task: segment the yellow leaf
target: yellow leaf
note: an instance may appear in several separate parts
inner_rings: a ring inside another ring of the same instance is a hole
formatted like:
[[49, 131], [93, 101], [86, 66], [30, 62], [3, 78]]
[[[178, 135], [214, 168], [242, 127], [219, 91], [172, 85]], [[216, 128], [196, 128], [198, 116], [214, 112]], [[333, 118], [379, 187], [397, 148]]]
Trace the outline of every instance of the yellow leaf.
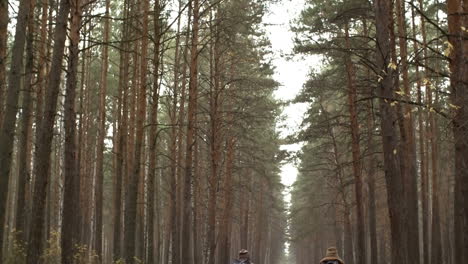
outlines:
[[397, 68], [397, 65], [392, 61], [391, 61], [388, 66], [388, 67], [393, 69], [394, 70], [398, 69]]
[[394, 106], [398, 104], [398, 102], [397, 101], [393, 101], [393, 102], [389, 104], [392, 106]]
[[460, 106], [456, 106], [456, 105], [449, 103], [449, 106], [452, 108], [457, 109], [457, 110], [461, 108]]
[[423, 84], [425, 85], [429, 85], [432, 83], [426, 78], [423, 79]]
[[467, 32], [468, 32], [468, 29], [466, 27], [462, 26], [461, 27], [462, 31]]
[[405, 92], [401, 90], [399, 90], [395, 92], [397, 94], [401, 96], [404, 96], [405, 94]]
[[444, 55], [447, 57], [449, 57], [451, 54], [454, 48], [452, 44], [448, 41], [443, 42], [447, 45], [447, 47], [444, 52]]
[[394, 149], [393, 152], [394, 155], [398, 154], [397, 153], [397, 149]]

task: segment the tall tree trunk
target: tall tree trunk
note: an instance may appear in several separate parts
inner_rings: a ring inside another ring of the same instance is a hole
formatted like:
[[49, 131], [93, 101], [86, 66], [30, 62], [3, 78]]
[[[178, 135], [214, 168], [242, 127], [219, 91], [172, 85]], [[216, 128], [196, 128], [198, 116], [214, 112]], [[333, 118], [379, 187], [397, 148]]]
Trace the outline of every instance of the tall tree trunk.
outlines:
[[351, 219], [351, 211], [349, 207], [350, 207], [345, 197], [343, 197], [344, 209], [344, 257], [347, 261], [347, 263], [353, 264], [355, 263], [354, 258], [354, 251], [352, 230]]
[[190, 253], [190, 228], [191, 206], [192, 196], [191, 198], [192, 185], [191, 185], [193, 174], [193, 160], [195, 133], [195, 124], [194, 122], [197, 109], [198, 91], [198, 47], [199, 13], [200, 9], [198, 0], [194, 0], [192, 9], [193, 11], [193, 28], [191, 50], [190, 68], [189, 95], [187, 118], [188, 122], [186, 144], [185, 168], [183, 197], [184, 198], [183, 205], [183, 223], [181, 232], [182, 234], [182, 246], [181, 250], [182, 254], [181, 263], [191, 263], [192, 257]]
[[[226, 153], [227, 157], [226, 164], [226, 174], [223, 188], [224, 194], [223, 207], [222, 205], [223, 212], [219, 234], [219, 238], [220, 242], [219, 252], [218, 263], [229, 263], [230, 259], [230, 243], [231, 239], [230, 235], [232, 223], [232, 193], [233, 189], [232, 184], [233, 170], [235, 154], [235, 148], [236, 140], [234, 136], [230, 135], [226, 141]], [[230, 117], [228, 122], [232, 122], [232, 117]], [[228, 115], [232, 115], [231, 113]]]
[[[408, 224], [406, 234], [408, 247], [407, 251], [409, 263], [420, 263], [419, 234], [418, 199], [417, 177], [416, 156], [416, 147], [415, 142], [413, 114], [410, 105], [407, 104], [403, 106], [403, 118], [401, 121], [403, 124], [403, 132], [405, 135], [400, 138], [407, 140], [403, 144], [405, 145], [403, 154], [406, 165], [404, 179], [406, 198], [406, 216]], [[397, 19], [398, 31], [398, 36], [400, 51], [402, 79], [405, 99], [411, 101], [411, 90], [409, 81], [408, 50], [406, 39], [407, 39], [407, 34], [405, 16], [405, 2], [400, 0], [396, 0]]]
[[[431, 150], [432, 176], [432, 221], [431, 232], [432, 236], [431, 243], [431, 263], [442, 263], [442, 248], [441, 225], [440, 213], [439, 200], [439, 176], [438, 155], [437, 134], [437, 130], [435, 118], [432, 113], [433, 112], [429, 113], [430, 121], [429, 119], [431, 132], [430, 136]], [[429, 107], [432, 107], [432, 91], [429, 90], [428, 96], [429, 102]]]
[[[422, 107], [418, 107], [418, 112], [419, 140], [420, 164], [421, 184], [422, 224], [422, 243], [423, 263], [429, 263], [429, 230], [428, 223], [429, 225], [428, 202], [428, 174], [426, 167], [427, 160], [425, 142], [425, 127], [424, 123], [425, 117], [425, 113]], [[416, 76], [417, 98], [419, 104], [423, 104], [423, 96], [421, 86], [421, 79], [419, 69], [419, 67], [416, 67], [415, 72]], [[412, 11], [412, 30], [414, 42], [413, 45], [415, 54], [418, 54], [418, 44], [416, 37], [415, 11], [413, 6]], [[424, 58], [427, 58], [426, 36], [425, 31], [425, 20], [423, 18], [421, 24], [421, 29], [423, 41]], [[419, 0], [421, 11], [423, 6], [423, 1]], [[419, 60], [419, 56], [415, 59]]]
[[79, 204], [80, 182], [79, 171], [77, 167], [76, 156], [77, 147], [76, 142], [76, 117], [75, 104], [79, 58], [80, 31], [82, 16], [81, 0], [72, 0], [71, 5], [70, 45], [69, 50], [67, 76], [64, 120], [65, 124], [65, 163], [63, 213], [63, 220], [61, 237], [62, 259], [62, 264], [70, 264], [74, 263], [74, 255], [78, 249], [76, 245], [79, 243], [79, 221], [80, 217], [79, 206], [77, 211], [76, 205]]
[[[20, 80], [22, 77], [24, 54], [26, 39], [28, 20], [31, 6], [30, 1], [22, 0], [19, 5], [15, 36], [12, 48], [12, 56], [8, 78], [8, 84], [6, 92], [6, 99], [2, 122], [0, 125], [0, 149], [0, 248], [3, 244], [4, 228], [6, 221], [6, 213], [7, 197], [9, 185], [10, 173], [13, 150], [13, 146], [15, 134], [15, 127], [17, 115], [19, 95], [21, 84]], [[2, 258], [2, 254], [0, 250], [0, 262]], [[1, 42], [5, 41], [2, 38]], [[4, 5], [2, 0], [2, 6]]]
[[389, 0], [377, 0], [374, 2], [375, 14], [377, 18], [376, 25], [376, 36], [377, 44], [379, 48], [377, 52], [377, 72], [381, 74], [378, 77], [378, 95], [380, 99], [381, 129], [383, 146], [384, 164], [384, 168], [387, 185], [387, 191], [388, 207], [390, 218], [392, 245], [392, 263], [406, 263], [406, 257], [402, 248], [403, 243], [401, 220], [401, 211], [403, 207], [402, 200], [403, 193], [400, 166], [400, 153], [398, 153], [398, 138], [396, 124], [396, 112], [391, 104], [394, 97], [394, 89], [393, 85], [394, 71], [390, 65], [391, 52], [390, 39], [390, 5]]
[[42, 233], [44, 225], [44, 217], [45, 201], [47, 194], [47, 189], [50, 160], [51, 146], [53, 135], [53, 127], [56, 113], [57, 101], [60, 87], [62, 63], [63, 59], [67, 29], [68, 15], [70, 11], [70, 2], [67, 0], [60, 0], [59, 10], [57, 14], [52, 61], [51, 69], [49, 75], [48, 88], [46, 93], [44, 115], [40, 129], [35, 159], [35, 164], [34, 168], [36, 173], [36, 180], [34, 188], [34, 198], [35, 204], [33, 208], [31, 228], [31, 235], [27, 249], [27, 264], [34, 264], [41, 263], [40, 255], [40, 251], [42, 247]]
[[9, 14], [8, 11], [8, 0], [1, 0], [0, 3], [0, 129], [3, 122], [3, 117], [5, 104], [4, 97], [6, 89], [6, 67], [7, 51], [8, 29]]
[[103, 221], [103, 201], [104, 197], [103, 192], [104, 171], [103, 167], [104, 161], [104, 142], [107, 132], [105, 122], [106, 124], [106, 104], [107, 84], [108, 62], [108, 48], [110, 25], [109, 11], [110, 7], [110, 0], [106, 0], [105, 5], [105, 16], [103, 37], [102, 58], [100, 82], [99, 108], [98, 127], [98, 132], [96, 156], [95, 187], [95, 238], [96, 236], [94, 249], [101, 263], [103, 259], [102, 257]]
[[[200, 218], [202, 205], [200, 200], [201, 192], [200, 166], [199, 155], [199, 146], [198, 142], [195, 137], [194, 146], [194, 160], [193, 191], [193, 205], [194, 203], [193, 213], [192, 217], [193, 217], [193, 252], [194, 259], [193, 260], [193, 264], [200, 264], [202, 261], [202, 239], [200, 239], [201, 229], [201, 223]], [[197, 123], [197, 119], [195, 115], [195, 123]]]
[[[170, 144], [169, 148], [170, 156], [170, 191], [171, 229], [170, 227], [172, 243], [171, 254], [172, 263], [177, 264], [181, 264], [181, 228], [182, 220], [181, 216], [182, 210], [182, 187], [183, 183], [182, 179], [178, 178], [179, 174], [178, 173], [179, 170], [177, 162], [178, 152], [181, 149], [177, 149], [177, 138], [178, 134], [177, 123], [177, 116], [178, 94], [180, 75], [180, 63], [181, 59], [180, 52], [180, 40], [181, 18], [179, 17], [177, 21], [177, 29], [175, 39], [174, 75], [174, 80], [172, 94], [172, 101], [170, 105], [169, 115], [171, 124], [170, 137]], [[182, 2], [179, 1], [179, 14], [182, 10]]]
[[137, 213], [137, 199], [138, 187], [140, 183], [141, 162], [141, 158], [144, 140], [144, 127], [143, 127], [146, 117], [146, 102], [147, 74], [147, 62], [148, 40], [148, 20], [149, 0], [144, 0], [142, 7], [142, 23], [141, 56], [139, 76], [139, 90], [134, 89], [138, 94], [137, 114], [134, 156], [132, 173], [129, 177], [129, 185], [126, 200], [125, 225], [125, 235], [124, 239], [125, 249], [125, 258], [128, 263], [136, 263], [135, 256], [135, 241]]
[[122, 256], [122, 241], [123, 237], [122, 233], [123, 220], [122, 218], [123, 184], [126, 173], [126, 166], [128, 165], [125, 158], [127, 153], [128, 109], [128, 82], [129, 66], [127, 62], [129, 58], [129, 39], [128, 41], [129, 33], [129, 0], [125, 0], [124, 5], [122, 31], [122, 37], [124, 41], [121, 44], [119, 74], [119, 96], [120, 98], [118, 118], [119, 118], [118, 137], [117, 164], [115, 175], [114, 204], [114, 217], [113, 240], [113, 250], [114, 260], [119, 260]]
[[368, 136], [368, 148], [369, 152], [368, 173], [367, 172], [368, 180], [369, 195], [368, 199], [369, 209], [368, 216], [369, 220], [370, 244], [370, 263], [378, 263], [378, 252], [377, 229], [377, 219], [376, 198], [377, 200], [376, 191], [376, 173], [377, 159], [375, 154], [376, 150], [374, 140], [373, 131], [375, 130], [375, 126], [372, 102], [369, 102], [368, 111], [368, 122], [367, 126]]
[[455, 263], [463, 263], [468, 257], [468, 155], [468, 86], [468, 67], [467, 63], [468, 59], [468, 45], [466, 27], [468, 23], [468, 19], [466, 16], [467, 8], [467, 4], [465, 0], [447, 0], [448, 21], [450, 50], [450, 70], [451, 102], [453, 106], [453, 117], [452, 121], [454, 138], [455, 160], [455, 250], [456, 254], [455, 259]]
[[[221, 149], [220, 112], [219, 114], [220, 77], [221, 73], [220, 64], [220, 36], [218, 24], [210, 23], [210, 31], [213, 39], [210, 44], [210, 81], [211, 81], [209, 93], [209, 135], [210, 157], [210, 167], [211, 171], [208, 180], [208, 221], [207, 226], [208, 230], [207, 235], [208, 259], [208, 264], [214, 264], [215, 262], [217, 241], [216, 240], [216, 217], [218, 180], [220, 172]], [[198, 27], [195, 23], [196, 20], [198, 25], [198, 2], [196, 1], [197, 6], [194, 6], [194, 31], [196, 25], [198, 31]], [[217, 10], [214, 21], [218, 21], [219, 17], [218, 16], [219, 10]], [[192, 51], [192, 59], [196, 54], [196, 50]]]
[[[154, 46], [153, 71], [153, 83], [152, 102], [151, 115], [150, 113], [151, 126], [149, 140], [149, 163], [147, 188], [146, 192], [148, 196], [148, 203], [146, 215], [147, 215], [147, 220], [148, 244], [147, 246], [148, 250], [146, 263], [160, 262], [160, 251], [159, 230], [157, 233], [156, 243], [154, 243], [154, 199], [160, 200], [159, 189], [157, 189], [155, 194], [155, 182], [157, 175], [156, 168], [157, 146], [158, 118], [159, 96], [160, 90], [159, 81], [160, 77], [159, 70], [160, 57], [161, 31], [160, 18], [161, 20], [161, 8], [159, 0], [155, 2], [154, 11], [154, 35], [155, 41]], [[160, 230], [158, 222], [156, 228]], [[156, 246], [156, 255], [154, 249]]]
[[[359, 130], [357, 108], [356, 104], [357, 98], [357, 90], [355, 80], [355, 70], [351, 60], [350, 54], [346, 54], [347, 85], [348, 91], [348, 99], [350, 118], [352, 147], [353, 167], [353, 171], [355, 182], [356, 208], [357, 226], [357, 239], [356, 262], [364, 264], [367, 262], [365, 232], [364, 207], [362, 189], [362, 179], [361, 158], [359, 138]], [[350, 39], [349, 35], [348, 24], [345, 24], [345, 34], [346, 46], [349, 51], [351, 48]]]
[[31, 169], [32, 129], [32, 111], [33, 101], [32, 99], [33, 87], [34, 51], [34, 36], [35, 32], [34, 23], [35, 0], [30, 1], [30, 6], [28, 22], [28, 30], [26, 52], [26, 74], [24, 80], [24, 89], [22, 101], [21, 124], [21, 132], [19, 138], [18, 149], [18, 172], [17, 193], [15, 231], [16, 229], [18, 242], [22, 243], [26, 242], [26, 222], [28, 209], [26, 205], [27, 193], [27, 187], [30, 181]]

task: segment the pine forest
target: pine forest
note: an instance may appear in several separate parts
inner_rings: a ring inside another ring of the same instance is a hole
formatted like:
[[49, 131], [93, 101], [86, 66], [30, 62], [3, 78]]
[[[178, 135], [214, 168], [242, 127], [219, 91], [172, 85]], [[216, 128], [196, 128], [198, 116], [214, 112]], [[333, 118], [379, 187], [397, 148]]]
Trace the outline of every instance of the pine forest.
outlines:
[[352, 264], [465, 264], [468, 258], [468, 0], [0, 0], [0, 264]]

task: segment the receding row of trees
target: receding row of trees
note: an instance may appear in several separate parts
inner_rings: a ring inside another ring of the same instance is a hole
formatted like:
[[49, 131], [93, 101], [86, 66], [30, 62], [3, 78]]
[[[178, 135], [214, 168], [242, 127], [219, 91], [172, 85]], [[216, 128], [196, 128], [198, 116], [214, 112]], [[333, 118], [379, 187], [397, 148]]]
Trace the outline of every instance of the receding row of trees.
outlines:
[[311, 105], [303, 121], [303, 129], [295, 139], [306, 143], [302, 152], [299, 178], [293, 192], [291, 213], [292, 229], [292, 247], [297, 264], [309, 263], [311, 257], [319, 260], [328, 245], [335, 244], [347, 263], [464, 263], [468, 256], [468, 172], [468, 130], [468, 67], [468, 21], [466, 1], [458, 0], [439, 1], [433, 0], [406, 1], [402, 0], [340, 1], [309, 0], [292, 29], [297, 33], [296, 52], [300, 54], [320, 54], [324, 64], [320, 70], [311, 72], [309, 78], [297, 100]]
[[[0, 263], [141, 263], [228, 263], [240, 248], [249, 248], [256, 263], [280, 263], [283, 252], [286, 223], [279, 173], [280, 151], [275, 125], [280, 108], [272, 94], [277, 84], [272, 78], [273, 71], [267, 59], [268, 42], [262, 37], [261, 21], [270, 1], [258, 0], [209, 0], [205, 1], [133, 0], [26, 0], [12, 1], [0, 0]], [[16, 28], [10, 37], [10, 27]]]

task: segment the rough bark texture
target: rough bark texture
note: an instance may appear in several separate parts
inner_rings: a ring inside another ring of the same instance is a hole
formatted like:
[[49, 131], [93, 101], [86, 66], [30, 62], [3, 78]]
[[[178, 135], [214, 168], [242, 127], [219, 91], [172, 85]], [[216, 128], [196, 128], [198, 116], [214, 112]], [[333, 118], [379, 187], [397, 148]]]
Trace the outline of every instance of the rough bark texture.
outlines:
[[115, 176], [114, 203], [114, 207], [113, 250], [114, 260], [119, 260], [122, 256], [122, 241], [123, 235], [121, 234], [122, 230], [122, 216], [123, 184], [126, 173], [126, 168], [127, 164], [125, 160], [126, 154], [127, 139], [128, 107], [128, 79], [129, 67], [128, 63], [124, 63], [129, 60], [129, 54], [127, 50], [129, 47], [128, 42], [129, 28], [128, 24], [129, 8], [129, 1], [124, 1], [124, 10], [122, 30], [122, 37], [125, 41], [121, 43], [122, 49], [120, 53], [120, 64], [119, 89], [120, 107], [118, 115], [119, 122], [117, 139], [118, 141]]
[[149, 0], [144, 0], [141, 11], [142, 15], [142, 25], [141, 56], [139, 78], [139, 84], [138, 91], [138, 100], [136, 120], [136, 129], [133, 165], [132, 173], [129, 178], [129, 185], [126, 200], [126, 204], [125, 221], [125, 235], [124, 239], [125, 249], [125, 258], [127, 263], [136, 263], [135, 256], [136, 256], [135, 247], [135, 235], [137, 231], [136, 227], [137, 215], [137, 195], [140, 182], [141, 161], [144, 139], [144, 128], [143, 126], [146, 119], [146, 102], [147, 74], [147, 62], [148, 40], [147, 36], [148, 32], [148, 20]]
[[[359, 130], [356, 100], [357, 102], [357, 91], [355, 79], [355, 70], [349, 54], [346, 57], [347, 86], [348, 90], [348, 101], [350, 117], [353, 165], [353, 171], [355, 182], [356, 209], [357, 225], [357, 240], [356, 259], [356, 263], [360, 263], [365, 264], [367, 259], [366, 250], [365, 227], [364, 212], [364, 208], [362, 188], [362, 180], [361, 155], [359, 137]], [[345, 37], [347, 49], [351, 49], [350, 39], [349, 35], [348, 24], [345, 24]]]
[[57, 101], [60, 87], [62, 63], [63, 59], [67, 29], [67, 20], [70, 9], [70, 4], [68, 0], [61, 0], [59, 6], [59, 10], [57, 14], [56, 25], [54, 36], [54, 43], [51, 68], [48, 81], [48, 88], [46, 93], [44, 115], [40, 129], [36, 153], [34, 169], [36, 173], [36, 180], [34, 188], [34, 200], [35, 202], [32, 213], [31, 234], [27, 249], [27, 264], [34, 264], [41, 263], [40, 252], [43, 243], [42, 238], [44, 224], [45, 202], [47, 194], [48, 177], [50, 165], [50, 160], [51, 146], [53, 135], [53, 127], [56, 113]]
[[104, 142], [107, 132], [105, 122], [106, 124], [106, 101], [107, 87], [108, 59], [108, 48], [110, 24], [109, 12], [110, 6], [110, 0], [106, 0], [105, 5], [105, 16], [103, 37], [102, 58], [100, 82], [99, 100], [98, 135], [96, 150], [95, 194], [96, 196], [95, 203], [95, 249], [99, 259], [102, 260], [103, 217], [103, 201], [104, 197], [103, 193], [104, 171]]
[[31, 163], [32, 135], [32, 117], [33, 99], [32, 101], [33, 85], [34, 53], [34, 20], [35, 0], [30, 1], [30, 6], [28, 22], [28, 33], [27, 37], [25, 74], [23, 94], [21, 106], [22, 108], [20, 121], [21, 125], [21, 132], [19, 136], [18, 151], [18, 158], [19, 162], [18, 167], [18, 172], [17, 193], [15, 231], [16, 229], [18, 242], [23, 243], [26, 241], [27, 237], [26, 223], [28, 209], [26, 203], [27, 195], [27, 191], [31, 178]]
[[[455, 253], [455, 263], [466, 261], [468, 254], [468, 151], [468, 86], [468, 42], [466, 38], [468, 34], [466, 31], [468, 20], [466, 13], [468, 9], [466, 0], [447, 0], [449, 36], [449, 41], [452, 47], [450, 53], [450, 70], [451, 102], [454, 106], [452, 123], [453, 127], [455, 154]], [[462, 27], [466, 28], [463, 31]]]
[[[175, 39], [175, 49], [174, 66], [173, 70], [174, 74], [174, 83], [173, 83], [169, 114], [171, 124], [170, 135], [170, 145], [169, 149], [170, 153], [170, 197], [171, 225], [170, 229], [171, 233], [171, 253], [172, 263], [177, 264], [181, 263], [181, 232], [182, 220], [181, 216], [182, 212], [182, 205], [183, 201], [181, 196], [182, 192], [183, 180], [178, 176], [182, 176], [178, 167], [177, 160], [178, 154], [181, 150], [177, 148], [177, 142], [178, 132], [177, 125], [178, 93], [180, 77], [180, 65], [181, 61], [180, 48], [180, 38], [181, 20], [179, 16], [177, 23], [177, 29]], [[179, 2], [179, 13], [181, 12], [183, 3]]]
[[190, 263], [192, 258], [190, 251], [190, 231], [191, 203], [192, 199], [191, 194], [192, 190], [193, 164], [194, 143], [195, 137], [195, 115], [197, 110], [198, 90], [198, 40], [199, 6], [199, 1], [195, 0], [193, 4], [193, 29], [190, 64], [190, 72], [189, 91], [188, 95], [189, 97], [187, 118], [188, 122], [186, 142], [185, 170], [183, 196], [184, 199], [183, 204], [183, 223], [181, 232], [182, 234], [182, 254], [181, 263]]
[[232, 198], [233, 170], [235, 154], [235, 149], [236, 139], [232, 136], [228, 136], [228, 138], [226, 141], [226, 153], [227, 157], [226, 166], [226, 175], [224, 181], [223, 192], [224, 190], [224, 196], [222, 208], [223, 212], [220, 226], [219, 241], [220, 239], [219, 255], [217, 259], [218, 263], [229, 263], [230, 259], [230, 255], [231, 241], [230, 235], [232, 224]]
[[391, 229], [392, 236], [391, 240], [392, 256], [392, 263], [406, 263], [406, 257], [401, 246], [403, 244], [401, 220], [401, 211], [403, 207], [401, 199], [404, 196], [402, 186], [402, 180], [400, 168], [400, 153], [398, 153], [398, 140], [396, 120], [396, 112], [391, 103], [394, 97], [394, 79], [393, 69], [389, 67], [391, 55], [390, 36], [390, 18], [389, 16], [390, 0], [377, 0], [374, 2], [375, 14], [379, 19], [376, 21], [377, 59], [377, 72], [380, 73], [378, 83], [378, 95], [380, 99], [381, 131], [382, 135], [384, 162], [384, 168], [387, 185], [387, 195]]
[[[428, 173], [426, 169], [427, 159], [425, 140], [426, 137], [424, 120], [426, 119], [426, 115], [422, 107], [419, 107], [418, 111], [419, 141], [419, 149], [421, 192], [421, 202], [422, 206], [421, 210], [422, 214], [422, 245], [423, 263], [429, 263], [429, 235], [428, 192]], [[419, 104], [423, 104], [422, 83], [419, 70], [419, 67], [416, 67], [415, 76], [416, 74], [417, 100]], [[423, 19], [420, 26], [421, 28], [423, 51], [424, 58], [427, 58], [425, 19]], [[416, 40], [416, 36], [415, 11], [412, 7], [412, 23], [414, 44], [413, 44], [415, 54], [418, 50], [418, 43]], [[420, 9], [423, 10], [423, 1], [420, 0]], [[418, 60], [419, 56], [415, 58]]]
[[[400, 133], [405, 134], [400, 138], [406, 140], [401, 142], [404, 146], [404, 153], [402, 153], [406, 168], [404, 170], [404, 189], [406, 197], [405, 203], [407, 208], [406, 213], [406, 218], [408, 219], [407, 232], [407, 241], [408, 249], [407, 251], [409, 263], [414, 263], [416, 264], [420, 262], [419, 245], [419, 228], [418, 205], [417, 167], [416, 164], [416, 149], [414, 129], [414, 120], [412, 110], [410, 105], [406, 104], [402, 107], [403, 117], [400, 121], [403, 125], [403, 129]], [[411, 90], [409, 78], [408, 52], [407, 41], [407, 35], [405, 13], [405, 2], [400, 0], [396, 0], [395, 4], [396, 6], [398, 33], [398, 40], [400, 51], [401, 69], [403, 89], [403, 93], [406, 100], [411, 100]]]
[[2, 123], [4, 111], [4, 97], [6, 89], [6, 59], [7, 51], [8, 29], [8, 22], [9, 18], [8, 7], [8, 0], [1, 0], [0, 3], [0, 129]]
[[79, 238], [80, 214], [76, 207], [80, 200], [79, 196], [80, 184], [79, 171], [77, 167], [76, 156], [77, 145], [76, 142], [76, 117], [75, 104], [78, 75], [79, 53], [80, 31], [82, 13], [81, 6], [81, 0], [72, 0], [71, 5], [70, 45], [69, 48], [65, 104], [64, 106], [65, 110], [64, 116], [65, 128], [65, 156], [64, 160], [65, 172], [64, 178], [63, 219], [61, 238], [62, 258], [62, 264], [73, 264]]
[[[147, 255], [147, 263], [160, 262], [160, 249], [159, 232], [157, 232], [156, 241], [155, 244], [154, 225], [155, 225], [154, 220], [155, 208], [154, 203], [155, 197], [159, 202], [159, 188], [155, 189], [155, 184], [157, 175], [156, 168], [157, 162], [156, 158], [157, 150], [158, 114], [160, 91], [159, 81], [160, 77], [159, 71], [161, 35], [160, 15], [160, 4], [158, 0], [154, 7], [154, 19], [155, 23], [154, 26], [155, 44], [154, 42], [153, 81], [152, 102], [150, 118], [151, 122], [151, 126], [149, 138], [149, 166], [148, 171], [147, 194], [148, 204], [146, 213], [147, 217], [147, 222], [148, 242], [147, 246], [148, 250]], [[159, 223], [156, 228], [159, 230]]]
[[[12, 48], [12, 56], [8, 78], [8, 84], [6, 92], [6, 97], [5, 106], [2, 123], [0, 125], [0, 213], [0, 245], [3, 245], [3, 241], [6, 219], [6, 210], [8, 190], [9, 185], [11, 164], [13, 151], [13, 146], [15, 134], [15, 126], [17, 117], [18, 103], [21, 84], [20, 80], [22, 77], [23, 67], [24, 51], [26, 40], [27, 28], [30, 6], [30, 1], [22, 0], [19, 6], [17, 22], [16, 26], [15, 37]], [[2, 259], [2, 255], [0, 251], [0, 260]], [[2, 5], [7, 4], [2, 1]], [[1, 42], [5, 41], [2, 38]]]

